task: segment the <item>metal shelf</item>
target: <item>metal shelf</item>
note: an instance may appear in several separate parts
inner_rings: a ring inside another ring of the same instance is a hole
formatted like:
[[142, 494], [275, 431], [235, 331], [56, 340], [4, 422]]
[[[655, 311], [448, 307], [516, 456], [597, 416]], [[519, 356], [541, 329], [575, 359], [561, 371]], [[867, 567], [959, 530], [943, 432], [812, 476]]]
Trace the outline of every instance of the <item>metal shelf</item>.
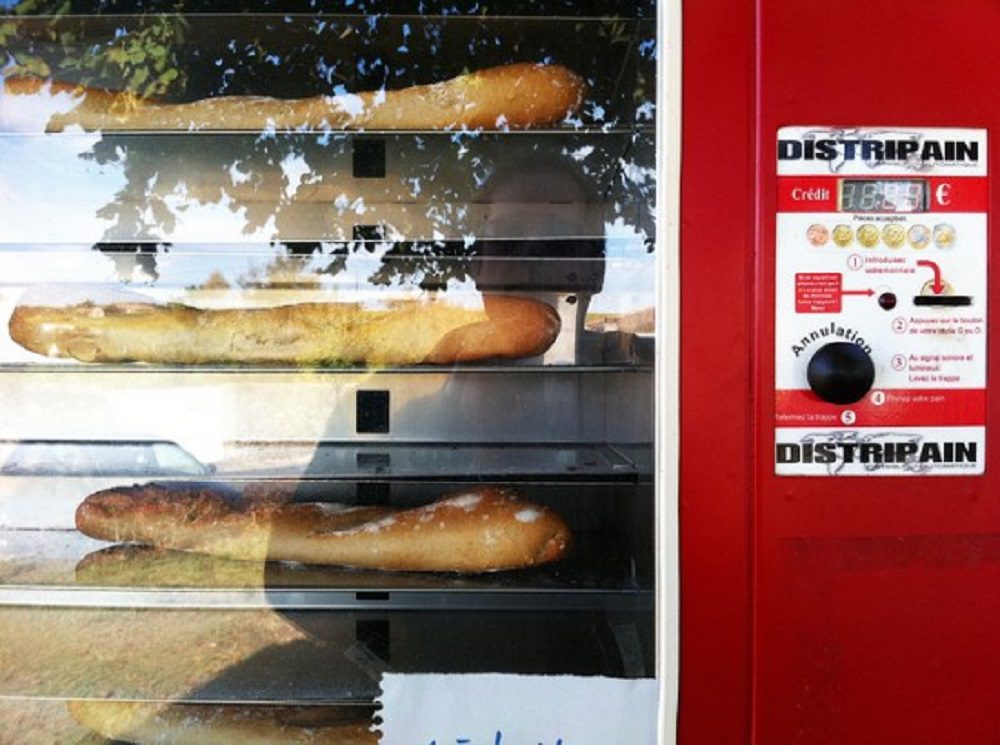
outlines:
[[569, 481], [601, 484], [611, 482], [635, 482], [650, 474], [651, 446], [629, 446], [625, 449], [604, 443], [554, 442], [528, 443], [491, 442], [458, 444], [412, 441], [389, 442], [344, 440], [315, 442], [231, 442], [227, 447], [227, 456], [216, 464], [216, 475], [229, 481], [241, 481], [268, 478], [288, 481], [292, 478], [308, 480], [366, 480], [450, 483], [482, 483], [498, 480], [520, 483], [555, 483]]
[[[632, 124], [603, 126], [591, 124], [569, 127], [513, 129], [390, 129], [313, 129], [299, 128], [283, 130], [279, 129], [266, 133], [278, 137], [295, 137], [324, 136], [349, 138], [364, 137], [394, 137], [398, 136], [445, 137], [458, 141], [480, 137], [575, 136], [626, 136], [635, 135], [654, 136], [656, 129], [654, 124]], [[37, 137], [78, 138], [85, 136], [98, 135], [105, 138], [122, 138], [156, 136], [206, 137], [221, 136], [238, 136], [257, 139], [261, 136], [261, 132], [253, 130], [236, 130], [215, 129], [186, 131], [170, 130], [118, 130], [82, 134], [78, 131], [50, 132], [28, 131], [0, 131], [0, 137]]]
[[575, 552], [563, 562], [530, 569], [473, 575], [387, 572], [275, 562], [239, 562], [190, 553], [123, 544], [110, 546], [73, 531], [47, 530], [0, 530], [0, 606], [83, 608], [130, 608], [301, 609], [379, 611], [433, 610], [446, 612], [481, 611], [581, 611], [634, 613], [652, 610], [652, 575], [639, 567], [649, 564], [648, 557], [634, 557], [621, 536], [605, 533], [578, 532]]
[[445, 593], [431, 590], [371, 591], [311, 590], [307, 589], [237, 590], [151, 589], [147, 590], [56, 587], [0, 587], [0, 606], [123, 609], [179, 608], [190, 609], [251, 609], [349, 611], [372, 610], [409, 611], [425, 610], [454, 612], [477, 611], [585, 611], [619, 613], [651, 612], [653, 605], [653, 590], [618, 591], [586, 590], [519, 591], [515, 590], [472, 591], [451, 590]]
[[641, 613], [484, 611], [445, 614], [435, 611], [322, 611], [44, 608], [0, 607], [0, 641], [5, 649], [17, 649], [0, 674], [0, 696], [8, 698], [103, 698], [189, 702], [329, 704], [370, 703], [378, 693], [380, 676], [384, 671], [411, 672], [434, 670], [645, 677], [652, 674], [653, 609]]
[[652, 374], [654, 367], [650, 364], [623, 365], [619, 364], [598, 365], [586, 364], [577, 365], [559, 364], [510, 364], [504, 365], [492, 363], [452, 365], [366, 368], [353, 366], [336, 368], [330, 367], [303, 368], [247, 365], [243, 366], [194, 365], [188, 366], [170, 366], [141, 363], [108, 363], [92, 364], [69, 361], [58, 365], [48, 361], [42, 363], [0, 363], [0, 374], [7, 373], [59, 374], [72, 373], [117, 374], [126, 373], [133, 374], [174, 373], [196, 375], [242, 374], [285, 375], [298, 373], [303, 375], [402, 374], [410, 375], [474, 373], [506, 375], [540, 373], [547, 375], [558, 374], [612, 374], [627, 373]]

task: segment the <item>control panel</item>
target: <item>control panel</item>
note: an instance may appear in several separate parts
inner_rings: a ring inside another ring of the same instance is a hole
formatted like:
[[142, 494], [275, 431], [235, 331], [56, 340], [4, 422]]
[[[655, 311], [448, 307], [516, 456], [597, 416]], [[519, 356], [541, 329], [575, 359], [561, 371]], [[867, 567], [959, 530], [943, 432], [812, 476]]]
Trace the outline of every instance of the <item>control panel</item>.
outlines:
[[795, 126], [778, 131], [775, 320], [775, 472], [780, 475], [976, 475], [984, 472], [987, 333], [987, 230], [988, 188], [986, 130], [975, 129], [820, 127]]

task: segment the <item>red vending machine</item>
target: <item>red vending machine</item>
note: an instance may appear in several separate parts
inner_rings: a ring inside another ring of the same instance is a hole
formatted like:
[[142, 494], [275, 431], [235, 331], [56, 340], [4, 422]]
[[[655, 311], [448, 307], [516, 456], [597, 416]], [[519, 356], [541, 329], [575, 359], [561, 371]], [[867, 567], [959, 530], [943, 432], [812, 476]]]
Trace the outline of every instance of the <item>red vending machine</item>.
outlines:
[[784, 743], [994, 743], [1000, 737], [998, 612], [997, 412], [990, 391], [996, 380], [996, 344], [990, 333], [996, 265], [989, 251], [995, 233], [998, 109], [991, 93], [999, 83], [991, 55], [1000, 35], [1000, 8], [995, 3], [761, 2], [685, 4], [682, 209], [681, 668], [680, 742]]
[[611, 742], [906, 745], [999, 742], [1000, 505], [996, 501], [996, 347], [989, 332], [997, 158], [997, 2], [784, 1], [460, 0], [277, 2], [0, 0], [0, 621], [0, 741], [15, 743], [322, 742], [398, 745], [584, 745]]
[[0, 743], [15, 745], [294, 743], [345, 745], [504, 745], [673, 740], [678, 677], [677, 532], [678, 262], [680, 51], [663, 28], [679, 30], [680, 4], [642, 0], [267, 0], [0, 0]]

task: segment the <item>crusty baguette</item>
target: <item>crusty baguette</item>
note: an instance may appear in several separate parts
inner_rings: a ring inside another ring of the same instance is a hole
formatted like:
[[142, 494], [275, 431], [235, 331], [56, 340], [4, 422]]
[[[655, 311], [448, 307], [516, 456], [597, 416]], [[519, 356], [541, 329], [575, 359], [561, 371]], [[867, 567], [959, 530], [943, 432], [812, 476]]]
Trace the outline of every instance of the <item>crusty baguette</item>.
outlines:
[[108, 739], [143, 745], [273, 745], [279, 743], [293, 745], [377, 745], [379, 735], [369, 731], [369, 723], [346, 720], [330, 713], [326, 707], [315, 707], [184, 704], [83, 700], [72, 700], [66, 703], [71, 716], [80, 724]]
[[179, 304], [124, 303], [101, 305], [86, 303], [69, 306], [17, 306], [9, 321], [11, 339], [33, 352], [53, 357], [67, 357], [86, 362], [144, 362], [170, 364], [277, 364], [300, 365], [360, 364], [381, 365], [448, 364], [495, 358], [525, 357], [543, 353], [554, 341], [561, 327], [558, 315], [549, 304], [526, 298], [486, 295], [481, 309], [465, 308], [438, 301], [403, 301], [381, 310], [350, 303], [307, 303], [274, 307], [239, 309], [201, 309]]
[[87, 536], [110, 541], [138, 543], [176, 550], [197, 552], [238, 560], [272, 560], [402, 571], [485, 572], [528, 567], [560, 559], [567, 550], [571, 533], [563, 520], [547, 508], [525, 502], [505, 490], [484, 487], [449, 496], [422, 507], [402, 510], [385, 507], [351, 507], [333, 504], [240, 499], [216, 488], [193, 484], [153, 484], [100, 491], [88, 496], [76, 510], [76, 527]]
[[350, 590], [435, 589], [494, 589], [507, 579], [482, 575], [474, 577], [456, 574], [399, 572], [285, 562], [270, 562], [227, 559], [200, 553], [170, 550], [146, 545], [129, 543], [110, 545], [85, 555], [76, 564], [74, 576], [76, 584], [89, 586], [145, 588], [158, 587], [185, 588], [315, 588]]
[[207, 555], [134, 544], [115, 544], [86, 554], [77, 563], [75, 569], [75, 582], [80, 585], [112, 587], [158, 587], [259, 588], [272, 580], [267, 574], [279, 574], [273, 585], [283, 586], [282, 575], [288, 578], [288, 582], [300, 586], [300, 575], [305, 575], [306, 582], [317, 580], [329, 571], [355, 572], [356, 570], [337, 570], [328, 568], [277, 563], [269, 566], [263, 562], [229, 560]]
[[[516, 63], [469, 73], [443, 82], [400, 89], [298, 99], [281, 99], [259, 96], [229, 96], [208, 98], [175, 105], [138, 97], [128, 92], [113, 92], [51, 82], [49, 92], [75, 94], [80, 100], [69, 113], [52, 115], [46, 126], [47, 131], [59, 131], [75, 125], [89, 131], [245, 130], [330, 129], [413, 130], [526, 128], [556, 123], [578, 110], [586, 89], [580, 77], [563, 66], [548, 64]], [[47, 83], [32, 78], [7, 78], [5, 85], [7, 95], [44, 95]]]

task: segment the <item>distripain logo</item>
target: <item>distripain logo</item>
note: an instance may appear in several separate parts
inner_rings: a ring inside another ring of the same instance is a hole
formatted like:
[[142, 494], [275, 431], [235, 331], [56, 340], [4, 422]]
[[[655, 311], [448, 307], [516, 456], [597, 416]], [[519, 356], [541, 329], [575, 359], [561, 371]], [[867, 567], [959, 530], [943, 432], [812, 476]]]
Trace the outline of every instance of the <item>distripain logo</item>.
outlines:
[[979, 158], [979, 143], [975, 141], [957, 140], [875, 139], [828, 139], [778, 140], [778, 160], [818, 160], [831, 161], [839, 158], [848, 161], [907, 162], [915, 159], [924, 162], [977, 162]]
[[927, 442], [919, 444], [908, 442], [899, 443], [859, 442], [824, 442], [820, 443], [781, 443], [777, 445], [777, 462], [782, 463], [815, 463], [826, 464], [841, 461], [845, 463], [878, 464], [906, 463], [913, 461], [920, 463], [975, 463], [977, 454], [977, 442]]
[[859, 161], [873, 167], [880, 165], [902, 165], [911, 170], [920, 171], [929, 169], [936, 165], [944, 165], [973, 167], [980, 163], [980, 140], [973, 139], [930, 138], [921, 133], [883, 130], [833, 129], [807, 131], [799, 137], [778, 138], [778, 161], [820, 161], [828, 163], [831, 171], [836, 172], [848, 162]]
[[971, 466], [979, 462], [978, 442], [963, 440], [927, 440], [922, 435], [885, 432], [866, 435], [850, 432], [809, 433], [798, 442], [777, 442], [775, 456], [777, 465], [824, 465], [830, 474], [838, 474], [848, 465], [857, 466], [868, 472], [893, 469], [920, 472], [946, 468]]

